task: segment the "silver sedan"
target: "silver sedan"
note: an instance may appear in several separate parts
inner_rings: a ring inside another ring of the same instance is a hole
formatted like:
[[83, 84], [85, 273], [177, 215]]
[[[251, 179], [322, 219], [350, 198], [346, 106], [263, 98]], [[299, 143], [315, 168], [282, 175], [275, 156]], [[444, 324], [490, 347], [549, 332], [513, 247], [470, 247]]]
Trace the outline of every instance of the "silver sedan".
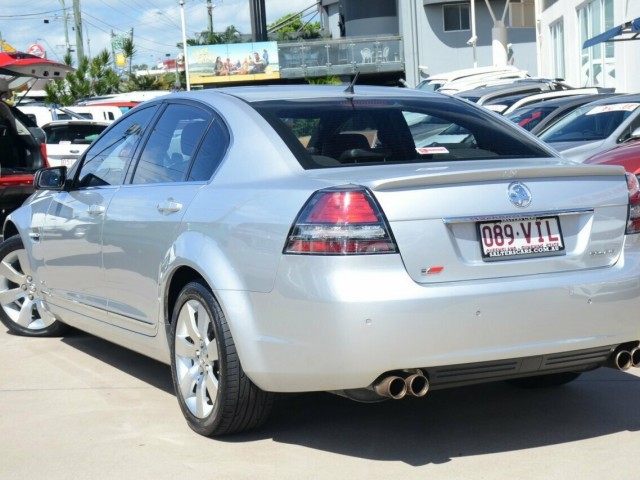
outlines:
[[501, 380], [528, 386], [564, 384], [585, 371], [607, 365], [622, 369], [640, 365], [640, 280], [640, 190], [635, 176], [627, 176], [621, 167], [570, 163], [509, 121], [459, 99], [412, 90], [354, 85], [347, 87], [244, 87], [173, 94], [141, 104], [110, 126], [72, 167], [42, 169], [35, 178], [36, 192], [4, 225], [5, 242], [0, 245], [0, 320], [14, 333], [33, 336], [58, 335], [68, 324], [170, 364], [177, 398], [190, 427], [203, 435], [222, 435], [258, 427], [266, 420], [277, 392], [331, 391], [364, 402], [423, 396], [432, 389]]

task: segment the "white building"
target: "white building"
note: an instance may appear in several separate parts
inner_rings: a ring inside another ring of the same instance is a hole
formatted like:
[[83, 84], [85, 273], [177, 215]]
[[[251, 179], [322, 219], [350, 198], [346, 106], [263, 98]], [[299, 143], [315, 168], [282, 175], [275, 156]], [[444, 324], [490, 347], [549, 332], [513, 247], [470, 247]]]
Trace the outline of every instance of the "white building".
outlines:
[[[568, 83], [577, 86], [589, 86], [612, 87], [619, 92], [635, 93], [640, 91], [640, 35], [636, 41], [605, 41], [583, 50], [585, 41], [640, 17], [640, 0], [536, 0], [538, 62], [540, 74], [544, 76], [564, 78]], [[628, 39], [634, 35], [622, 33], [609, 40]]]

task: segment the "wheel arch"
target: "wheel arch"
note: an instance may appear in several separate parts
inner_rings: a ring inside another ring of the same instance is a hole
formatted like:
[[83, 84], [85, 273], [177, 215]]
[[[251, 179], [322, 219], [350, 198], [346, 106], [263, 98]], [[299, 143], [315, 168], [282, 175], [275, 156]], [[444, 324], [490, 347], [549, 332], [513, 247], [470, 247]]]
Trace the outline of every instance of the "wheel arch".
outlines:
[[200, 280], [213, 292], [212, 288], [201, 274], [190, 266], [183, 265], [176, 269], [169, 280], [164, 298], [165, 326], [166, 326], [167, 338], [170, 342], [170, 337], [169, 332], [175, 304], [181, 290], [190, 282]]
[[13, 236], [18, 234], [19, 232], [15, 224], [11, 221], [7, 221], [4, 226], [3, 229], [3, 239], [7, 239]]

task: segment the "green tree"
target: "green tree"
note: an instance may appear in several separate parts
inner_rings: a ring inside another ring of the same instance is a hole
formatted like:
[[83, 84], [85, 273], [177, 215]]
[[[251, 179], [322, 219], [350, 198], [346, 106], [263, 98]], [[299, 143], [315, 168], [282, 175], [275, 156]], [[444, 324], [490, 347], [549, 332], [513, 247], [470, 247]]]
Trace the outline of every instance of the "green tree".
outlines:
[[128, 37], [123, 40], [122, 45], [122, 52], [125, 56], [128, 61], [129, 65], [129, 76], [132, 72], [132, 60], [134, 56], [137, 52], [132, 37]]
[[275, 33], [278, 41], [285, 41], [295, 39], [306, 39], [319, 38], [320, 34], [321, 26], [320, 22], [303, 22], [302, 14], [298, 13], [299, 14], [289, 14], [282, 17], [266, 27], [269, 33]]
[[[237, 43], [242, 43], [242, 38], [241, 33], [235, 26], [230, 25], [222, 32], [216, 32], [204, 31], [197, 33], [195, 37], [187, 39], [187, 45], [192, 46]], [[182, 44], [181, 42], [177, 44], [178, 48], [182, 49]]]
[[72, 105], [84, 98], [119, 92], [120, 78], [111, 65], [111, 57], [109, 52], [105, 49], [91, 59], [84, 57], [75, 72], [68, 74], [65, 79], [51, 81], [45, 85], [46, 98], [44, 103], [66, 106]]
[[129, 91], [168, 90], [174, 88], [175, 80], [175, 73], [165, 73], [157, 77], [153, 75], [144, 75], [128, 74], [128, 80], [125, 87]]

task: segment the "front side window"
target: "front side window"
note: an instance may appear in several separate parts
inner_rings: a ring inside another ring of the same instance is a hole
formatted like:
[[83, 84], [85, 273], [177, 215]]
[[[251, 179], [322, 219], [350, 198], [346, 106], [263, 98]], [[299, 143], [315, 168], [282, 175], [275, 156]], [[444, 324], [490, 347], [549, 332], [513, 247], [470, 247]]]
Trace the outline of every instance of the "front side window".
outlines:
[[77, 185], [81, 187], [115, 185], [122, 183], [125, 177], [127, 168], [140, 141], [145, 131], [146, 126], [150, 123], [158, 108], [154, 105], [136, 111], [115, 125], [103, 136], [97, 140], [87, 151], [81, 164], [77, 179]]

